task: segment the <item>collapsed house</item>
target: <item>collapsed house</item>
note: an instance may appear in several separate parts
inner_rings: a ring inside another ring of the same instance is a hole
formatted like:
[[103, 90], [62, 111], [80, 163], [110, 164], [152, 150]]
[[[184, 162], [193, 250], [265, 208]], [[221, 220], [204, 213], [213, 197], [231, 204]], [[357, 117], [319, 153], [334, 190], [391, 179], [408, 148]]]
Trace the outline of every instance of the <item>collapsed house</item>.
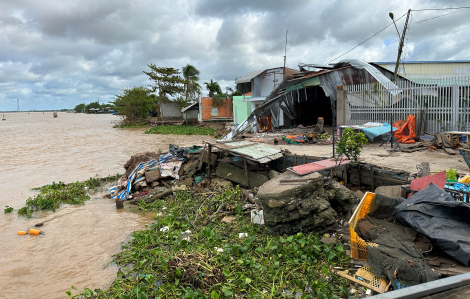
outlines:
[[[392, 81], [393, 73], [383, 68], [374, 66], [368, 63], [358, 60], [353, 59], [342, 61], [333, 65], [306, 65], [315, 69], [311, 71], [303, 70], [288, 77], [272, 91], [270, 95], [250, 114], [246, 120], [239, 124], [235, 132], [228, 134], [225, 139], [229, 140], [239, 134], [252, 130], [257, 132], [259, 125], [259, 117], [268, 116], [274, 128], [279, 127], [279, 120], [283, 119], [283, 126], [316, 125], [318, 117], [323, 117], [325, 125], [344, 124], [346, 111], [344, 93], [340, 87], [347, 85], [366, 84], [377, 84], [391, 90], [392, 95], [399, 93], [398, 88]], [[397, 76], [397, 82], [407, 81], [404, 77]]]

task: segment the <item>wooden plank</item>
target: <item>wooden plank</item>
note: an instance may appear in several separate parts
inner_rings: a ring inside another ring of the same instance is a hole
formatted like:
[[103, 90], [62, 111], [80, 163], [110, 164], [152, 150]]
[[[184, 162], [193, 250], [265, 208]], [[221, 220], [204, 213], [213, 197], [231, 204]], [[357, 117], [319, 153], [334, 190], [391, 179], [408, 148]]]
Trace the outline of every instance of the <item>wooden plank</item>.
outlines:
[[314, 179], [291, 179], [287, 180], [281, 180], [278, 182], [282, 183], [295, 182], [305, 182], [313, 180]]
[[200, 159], [200, 162], [198, 166], [198, 169], [199, 171], [202, 167], [203, 162], [205, 154], [206, 154], [206, 146], [205, 144], [203, 151], [202, 150], [202, 155]]
[[447, 154], [452, 155], [457, 155], [455, 154], [459, 153], [451, 148], [443, 147], [444, 150]]
[[211, 161], [212, 151], [211, 153], [212, 148], [211, 143], [208, 143], [207, 149], [208, 147], [208, 153], [207, 157], [208, 161], [207, 166], [207, 177], [209, 180], [210, 182], [211, 168]]

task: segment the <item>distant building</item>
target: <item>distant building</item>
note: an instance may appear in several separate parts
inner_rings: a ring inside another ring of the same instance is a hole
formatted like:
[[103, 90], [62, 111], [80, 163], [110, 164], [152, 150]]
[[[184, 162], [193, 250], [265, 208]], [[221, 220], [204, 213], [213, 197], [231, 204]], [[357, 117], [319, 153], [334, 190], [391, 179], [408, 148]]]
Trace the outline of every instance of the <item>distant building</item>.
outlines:
[[[416, 83], [445, 84], [445, 79], [466, 76], [470, 78], [470, 60], [449, 60], [445, 61], [405, 61], [404, 63], [400, 63], [397, 73], [402, 76]], [[384, 68], [393, 73], [395, 69], [396, 62], [375, 62], [371, 64]]]
[[161, 107], [162, 116], [165, 118], [182, 118], [183, 116], [183, 114], [178, 105], [174, 102], [168, 101], [170, 102], [162, 102]]
[[194, 122], [199, 120], [199, 102], [195, 102], [197, 103], [193, 103], [186, 107], [182, 109], [181, 108], [181, 112], [183, 113], [183, 119], [188, 122]]
[[232, 98], [228, 98], [223, 100], [219, 106], [214, 106], [212, 102], [212, 97], [201, 97], [199, 101], [200, 120], [204, 122], [233, 122], [233, 102]]
[[[242, 122], [257, 108], [261, 105], [268, 95], [281, 84], [284, 79], [293, 74], [299, 72], [296, 70], [288, 68], [278, 67], [279, 68], [274, 68], [249, 72], [249, 73], [238, 79], [235, 82], [238, 91], [244, 95], [242, 96], [233, 96], [233, 109], [234, 123], [239, 124]], [[280, 120], [282, 126], [284, 117], [281, 112]]]

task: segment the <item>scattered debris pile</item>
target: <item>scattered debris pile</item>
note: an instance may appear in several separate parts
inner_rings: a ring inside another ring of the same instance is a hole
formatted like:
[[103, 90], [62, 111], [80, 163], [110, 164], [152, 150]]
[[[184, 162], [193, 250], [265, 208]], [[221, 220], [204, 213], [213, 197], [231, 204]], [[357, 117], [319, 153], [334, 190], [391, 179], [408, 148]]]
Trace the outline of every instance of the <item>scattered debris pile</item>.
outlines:
[[[305, 166], [320, 166], [304, 173], [293, 171], [296, 166], [289, 168], [286, 159], [290, 154], [259, 143], [244, 140], [214, 144], [206, 143], [204, 147], [181, 148], [170, 144], [168, 152], [159, 154], [149, 152], [133, 156], [125, 165], [126, 175], [120, 178], [117, 185], [111, 188], [112, 195], [118, 201], [128, 200], [135, 204], [149, 204], [169, 196], [178, 196], [177, 191], [187, 191], [193, 194], [203, 194], [209, 198], [215, 194], [221, 194], [230, 186], [237, 185], [238, 194], [244, 203], [239, 207], [222, 200], [211, 208], [216, 212], [202, 216], [205, 223], [218, 220], [229, 223], [236, 220], [238, 215], [251, 215], [252, 222], [265, 226], [272, 235], [292, 235], [302, 231], [323, 234], [321, 241], [328, 246], [342, 246], [340, 250], [351, 250], [352, 263], [361, 264], [359, 272], [357, 267], [343, 271], [332, 271], [355, 283], [376, 292], [400, 289], [469, 271], [470, 240], [470, 204], [454, 200], [464, 198], [455, 194], [462, 191], [445, 189], [445, 172], [429, 175], [429, 165], [421, 165], [420, 177], [405, 186], [407, 174], [396, 173], [363, 163], [342, 165], [330, 159], [307, 163], [311, 157], [294, 157], [294, 165], [301, 159]], [[361, 184], [378, 187], [376, 193], [362, 193]], [[196, 288], [205, 284], [198, 279], [190, 282]], [[360, 185], [356, 192], [349, 189], [348, 183]], [[371, 194], [373, 199], [365, 207], [364, 200]], [[217, 281], [220, 273], [213, 272], [211, 277]], [[341, 183], [331, 179], [331, 174], [341, 179]], [[187, 264], [182, 257], [176, 266]], [[353, 234], [362, 242], [352, 240]], [[362, 245], [362, 254], [356, 253]], [[362, 276], [369, 277], [368, 283]], [[247, 237], [241, 232], [240, 238]], [[192, 275], [192, 270], [184, 274]], [[202, 270], [195, 266], [194, 271]], [[202, 204], [196, 210], [197, 215]]]

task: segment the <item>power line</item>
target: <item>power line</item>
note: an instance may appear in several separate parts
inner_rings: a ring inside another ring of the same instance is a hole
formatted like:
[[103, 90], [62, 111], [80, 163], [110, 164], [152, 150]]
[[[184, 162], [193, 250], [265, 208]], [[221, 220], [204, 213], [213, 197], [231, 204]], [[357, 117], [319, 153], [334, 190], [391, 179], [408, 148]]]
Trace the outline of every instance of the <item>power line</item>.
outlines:
[[[350, 52], [359, 46], [363, 44], [372, 38], [377, 35], [381, 32], [383, 31], [390, 26], [393, 25], [393, 22], [392, 22], [379, 31], [362, 42], [357, 45], [346, 52], [340, 55], [328, 62], [327, 63], [327, 64], [335, 60], [340, 57], [341, 57]], [[404, 17], [407, 13], [406, 13], [397, 19], [395, 20], [397, 21]]]
[[[346, 52], [336, 57], [327, 63], [328, 64], [333, 61], [345, 55], [366, 42], [380, 33], [393, 24], [393, 22], [383, 28], [379, 31], [362, 42], [357, 45]], [[455, 7], [453, 8], [445, 8], [427, 9], [411, 10], [412, 12], [415, 11], [430, 11], [447, 10], [466, 9], [470, 9], [470, 7]], [[397, 21], [404, 17], [407, 13], [405, 13], [400, 17], [395, 21]], [[422, 22], [435, 18], [430, 18], [416, 23], [418, 23]], [[437, 16], [439, 17], [434, 17], [437, 18], [442, 16]], [[444, 16], [446, 15], [441, 15]]]
[[454, 8], [444, 8], [428, 9], [412, 10], [413, 11], [428, 11], [443, 10], [447, 10], [464, 9], [470, 9], [470, 7], [456, 7]]
[[426, 21], [438, 18], [449, 15], [454, 14], [459, 12], [461, 11], [458, 11], [454, 12], [438, 16], [431, 18], [426, 19], [413, 23], [416, 24], [421, 23]]

